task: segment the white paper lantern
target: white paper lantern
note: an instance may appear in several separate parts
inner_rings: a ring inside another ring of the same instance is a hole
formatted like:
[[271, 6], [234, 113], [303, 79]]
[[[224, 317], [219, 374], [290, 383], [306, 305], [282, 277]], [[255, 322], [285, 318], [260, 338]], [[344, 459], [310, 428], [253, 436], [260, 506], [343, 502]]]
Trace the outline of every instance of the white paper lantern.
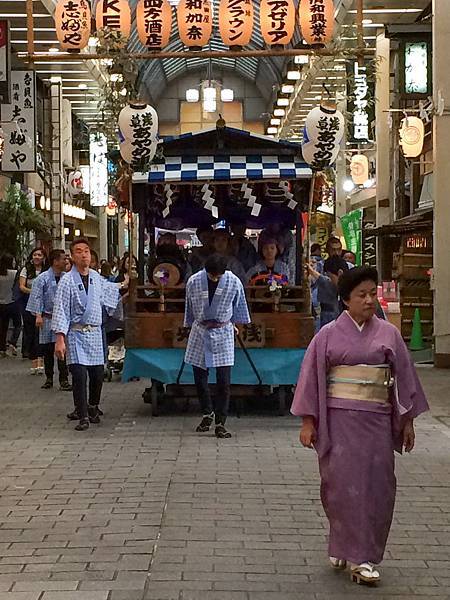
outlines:
[[186, 101], [190, 103], [195, 103], [199, 101], [200, 93], [199, 95], [199, 90], [194, 88], [193, 88], [186, 90]]
[[414, 158], [419, 156], [422, 152], [424, 140], [424, 122], [418, 117], [407, 117], [401, 121], [400, 136], [400, 144], [402, 147], [403, 153], [406, 158]]
[[54, 18], [56, 34], [62, 49], [69, 52], [78, 52], [88, 45], [91, 29], [91, 12], [88, 0], [72, 0], [70, 3], [65, 0], [59, 0], [56, 6]]
[[233, 102], [234, 98], [234, 91], [231, 89], [225, 88], [221, 90], [221, 101], [224, 102]]
[[69, 173], [68, 180], [68, 185], [67, 189], [70, 196], [73, 197], [83, 192], [83, 176], [81, 171], [77, 170]]
[[363, 185], [369, 178], [369, 164], [367, 156], [361, 154], [357, 154], [352, 156], [350, 166], [350, 170], [353, 183], [357, 185]]
[[334, 139], [333, 144], [340, 144], [343, 138], [345, 130], [345, 121], [342, 113], [335, 108], [330, 107], [327, 105], [320, 105], [309, 112], [305, 121], [305, 127], [308, 139], [309, 140], [315, 140], [323, 132], [328, 131], [332, 134]]
[[328, 167], [332, 165], [336, 162], [340, 149], [340, 145], [327, 146], [325, 151], [321, 148], [320, 144], [311, 141], [306, 143], [302, 144], [302, 154], [305, 161], [314, 169], [320, 170]]
[[120, 148], [122, 157], [131, 164], [145, 163], [152, 161], [156, 153], [158, 142], [158, 117], [154, 108], [149, 105], [143, 104], [131, 104], [121, 110], [119, 117], [118, 122], [123, 141]]

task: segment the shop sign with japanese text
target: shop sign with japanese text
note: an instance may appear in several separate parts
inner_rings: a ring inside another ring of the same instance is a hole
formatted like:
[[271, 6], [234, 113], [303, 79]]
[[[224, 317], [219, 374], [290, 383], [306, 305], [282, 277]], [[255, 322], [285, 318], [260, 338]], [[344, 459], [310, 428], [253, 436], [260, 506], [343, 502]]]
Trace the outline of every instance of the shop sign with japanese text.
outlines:
[[374, 99], [374, 84], [368, 80], [367, 66], [362, 66], [356, 61], [347, 65], [347, 70], [348, 80], [347, 87], [348, 109], [350, 116], [349, 140], [358, 143], [366, 143], [370, 141], [370, 125], [374, 118], [373, 97]]
[[98, 207], [108, 205], [109, 196], [108, 191], [108, 172], [107, 149], [107, 142], [106, 137], [102, 134], [91, 134], [90, 139], [90, 205]]
[[2, 172], [36, 172], [36, 120], [35, 107], [36, 95], [35, 76], [32, 70], [15, 70], [10, 73], [11, 89], [11, 103], [2, 105], [1, 110], [1, 115], [4, 138], [4, 147], [2, 161]]

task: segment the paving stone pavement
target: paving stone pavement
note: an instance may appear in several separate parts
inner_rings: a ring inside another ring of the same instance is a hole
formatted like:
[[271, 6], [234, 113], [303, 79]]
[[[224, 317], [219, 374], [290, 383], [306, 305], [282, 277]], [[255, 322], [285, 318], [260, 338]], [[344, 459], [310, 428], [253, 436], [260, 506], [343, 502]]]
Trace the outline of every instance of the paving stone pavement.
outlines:
[[228, 421], [235, 435], [231, 440], [217, 440], [211, 435], [200, 436], [193, 432], [198, 418], [191, 412], [172, 414], [151, 419], [149, 406], [142, 403], [143, 382], [104, 385], [105, 420], [85, 433], [77, 433], [64, 417], [71, 405], [70, 394], [39, 389], [43, 379], [26, 374], [28, 364], [18, 359], [4, 359], [0, 366], [0, 600], [331, 600], [368, 598], [399, 599], [450, 599], [450, 372], [424, 368], [419, 371], [430, 397], [433, 412], [417, 421], [418, 439], [414, 454], [397, 459], [398, 492], [396, 511], [382, 571], [384, 581], [373, 590], [351, 584], [348, 574], [332, 572], [326, 560], [326, 521], [319, 501], [318, 472], [314, 453], [298, 446], [298, 420], [269, 414], [233, 417]]

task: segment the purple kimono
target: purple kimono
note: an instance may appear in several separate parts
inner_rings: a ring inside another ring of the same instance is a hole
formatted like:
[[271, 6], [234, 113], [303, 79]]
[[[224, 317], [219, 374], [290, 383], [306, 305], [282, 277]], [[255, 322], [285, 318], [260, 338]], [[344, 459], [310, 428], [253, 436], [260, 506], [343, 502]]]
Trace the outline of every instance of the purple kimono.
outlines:
[[[393, 325], [374, 316], [361, 330], [346, 311], [336, 320], [322, 328], [310, 344], [303, 362], [291, 410], [294, 415], [301, 416], [311, 415], [315, 418], [317, 433], [316, 450], [318, 454], [321, 479], [321, 500], [330, 523], [329, 555], [358, 564], [370, 562], [378, 565], [382, 560], [393, 515], [396, 487], [394, 468], [394, 450], [402, 452], [402, 433], [405, 421], [416, 417], [429, 408], [409, 353], [399, 332]], [[375, 365], [389, 364], [395, 377], [389, 404], [327, 397], [327, 372], [336, 365]]]

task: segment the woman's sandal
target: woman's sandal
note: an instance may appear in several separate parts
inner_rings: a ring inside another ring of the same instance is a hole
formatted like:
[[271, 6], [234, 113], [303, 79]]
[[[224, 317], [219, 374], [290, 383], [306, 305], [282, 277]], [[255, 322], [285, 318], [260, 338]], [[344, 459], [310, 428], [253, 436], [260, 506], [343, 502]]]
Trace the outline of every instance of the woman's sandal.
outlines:
[[347, 561], [343, 559], [339, 559], [331, 556], [329, 558], [331, 566], [335, 569], [338, 570], [342, 570], [346, 569], [347, 565]]
[[380, 573], [369, 563], [363, 563], [359, 565], [352, 565], [350, 571], [351, 581], [359, 584], [363, 583], [366, 584], [374, 584], [380, 582]]

